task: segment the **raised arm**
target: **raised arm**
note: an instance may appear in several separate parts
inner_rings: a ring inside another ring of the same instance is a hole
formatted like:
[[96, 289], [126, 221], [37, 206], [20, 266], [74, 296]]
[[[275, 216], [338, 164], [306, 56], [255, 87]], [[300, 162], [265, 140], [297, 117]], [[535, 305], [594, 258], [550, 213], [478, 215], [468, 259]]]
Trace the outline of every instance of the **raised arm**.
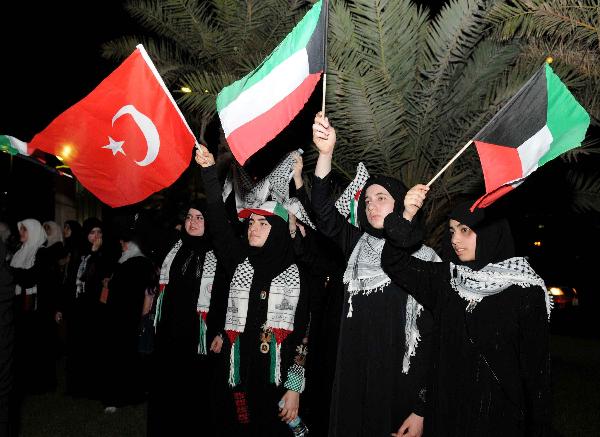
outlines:
[[413, 237], [415, 224], [412, 220], [422, 205], [427, 192], [424, 185], [418, 185], [410, 189], [404, 200], [404, 210], [402, 216], [392, 212], [384, 219], [384, 228], [386, 236], [386, 242], [382, 255], [382, 267], [393, 282], [407, 290], [420, 304], [434, 312], [441, 296], [449, 287], [450, 274], [448, 262], [433, 262], [423, 261], [411, 256], [408, 248], [414, 245]]
[[319, 112], [315, 118], [313, 126], [313, 140], [319, 152], [312, 189], [311, 201], [318, 230], [326, 236], [334, 240], [342, 249], [345, 255], [348, 256], [360, 236], [360, 231], [355, 227], [349, 224], [338, 212], [335, 208], [331, 187], [330, 177], [332, 157], [336, 139], [335, 129], [329, 123], [328, 119]]
[[242, 259], [241, 258], [245, 252], [242, 240], [235, 235], [231, 226], [228, 221], [224, 204], [221, 197], [221, 188], [218, 178], [214, 157], [203, 145], [196, 152], [195, 160], [202, 167], [201, 174], [207, 198], [207, 215], [206, 220], [208, 225], [209, 233], [218, 260], [224, 265], [227, 270], [233, 270]]

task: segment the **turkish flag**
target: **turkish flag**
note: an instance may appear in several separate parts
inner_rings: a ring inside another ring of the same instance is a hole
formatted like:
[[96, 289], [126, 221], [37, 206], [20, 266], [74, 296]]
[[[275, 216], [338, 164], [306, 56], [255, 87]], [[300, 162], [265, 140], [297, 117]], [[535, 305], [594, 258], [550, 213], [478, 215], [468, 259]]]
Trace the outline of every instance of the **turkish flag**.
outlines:
[[113, 207], [117, 207], [139, 202], [153, 193], [171, 185], [189, 165], [193, 146], [196, 140], [179, 109], [142, 45], [138, 45], [135, 51], [88, 95], [53, 120], [48, 127], [36, 135], [29, 144], [29, 150], [38, 149], [62, 157], [82, 185], [105, 203]]

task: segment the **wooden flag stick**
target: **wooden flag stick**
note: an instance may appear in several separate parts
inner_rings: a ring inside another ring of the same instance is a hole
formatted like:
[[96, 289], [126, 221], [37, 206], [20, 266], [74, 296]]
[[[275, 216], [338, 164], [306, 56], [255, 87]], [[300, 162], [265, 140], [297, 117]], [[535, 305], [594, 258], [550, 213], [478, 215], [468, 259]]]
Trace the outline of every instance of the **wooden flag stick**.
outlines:
[[443, 168], [428, 182], [426, 186], [429, 187], [458, 157], [472, 144], [473, 140], [470, 140], [469, 142], [465, 144]]

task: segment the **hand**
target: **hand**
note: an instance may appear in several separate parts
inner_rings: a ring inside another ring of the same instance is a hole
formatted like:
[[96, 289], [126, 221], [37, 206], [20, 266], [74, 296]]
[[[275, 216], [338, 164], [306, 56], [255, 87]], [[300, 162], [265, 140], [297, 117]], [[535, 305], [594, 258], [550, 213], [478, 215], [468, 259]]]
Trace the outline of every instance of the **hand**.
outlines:
[[298, 415], [300, 394], [297, 392], [290, 390], [288, 390], [281, 399], [284, 401], [284, 406], [280, 411], [279, 415], [282, 419], [281, 420], [287, 423], [295, 419]]
[[101, 248], [102, 244], [102, 237], [100, 236], [96, 236], [93, 241], [91, 250], [92, 252], [96, 252]]
[[206, 168], [211, 166], [215, 164], [215, 160], [213, 154], [203, 145], [198, 145], [195, 156], [195, 160], [201, 167]]
[[324, 155], [332, 155], [336, 140], [336, 135], [335, 130], [329, 123], [328, 118], [323, 116], [322, 112], [319, 112], [315, 117], [312, 129], [313, 131], [313, 141], [319, 151], [319, 154]]
[[302, 237], [306, 237], [306, 231], [304, 225], [300, 223], [297, 223], [297, 228], [299, 229], [302, 236]]
[[404, 436], [411, 437], [421, 437], [423, 433], [423, 417], [419, 416], [412, 412], [411, 414], [403, 423], [396, 433], [391, 433], [391, 436], [398, 437]]
[[421, 184], [417, 184], [409, 190], [405, 196], [404, 201], [404, 207], [403, 216], [406, 220], [411, 221], [417, 213], [422, 206], [426, 198], [429, 188], [425, 185]]
[[299, 189], [303, 184], [302, 174], [303, 166], [303, 161], [302, 156], [297, 151], [293, 153], [294, 160], [293, 173], [293, 177], [296, 189]]
[[295, 236], [297, 229], [297, 220], [296, 216], [290, 213], [289, 216], [288, 226], [291, 238], [293, 239]]
[[210, 351], [211, 351], [215, 353], [220, 353], [222, 348], [223, 343], [223, 339], [221, 335], [217, 335], [213, 340], [210, 347]]

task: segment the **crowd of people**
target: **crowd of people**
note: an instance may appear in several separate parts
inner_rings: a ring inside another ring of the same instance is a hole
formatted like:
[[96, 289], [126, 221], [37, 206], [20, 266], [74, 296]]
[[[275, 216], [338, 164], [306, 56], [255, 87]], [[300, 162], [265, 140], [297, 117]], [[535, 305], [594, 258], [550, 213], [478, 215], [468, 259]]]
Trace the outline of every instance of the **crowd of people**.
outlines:
[[148, 437], [191, 435], [222, 436], [291, 436], [299, 417], [304, 422], [298, 435], [331, 436], [544, 436], [550, 434], [550, 387], [548, 337], [550, 303], [543, 281], [523, 258], [515, 256], [508, 223], [459, 203], [450, 214], [440, 256], [425, 244], [420, 211], [430, 189], [422, 184], [409, 189], [399, 180], [374, 174], [364, 180], [352, 201], [357, 201], [352, 223], [336, 209], [330, 172], [337, 134], [326, 117], [318, 113], [313, 124], [313, 140], [319, 152], [310, 195], [305, 191], [301, 156], [296, 154], [291, 189], [310, 219], [272, 198], [261, 204], [236, 208], [225, 202], [213, 155], [202, 145], [194, 152], [200, 169], [206, 198], [191, 200], [175, 238], [166, 236], [160, 256], [149, 256], [141, 236], [133, 226], [109, 233], [100, 219], [68, 220], [63, 225], [26, 218], [13, 226], [0, 222], [0, 435], [17, 436], [19, 403], [23, 395], [57, 390], [57, 356], [64, 354], [66, 361], [66, 396], [96, 399], [108, 415], [123, 406], [147, 402], [147, 433]]

